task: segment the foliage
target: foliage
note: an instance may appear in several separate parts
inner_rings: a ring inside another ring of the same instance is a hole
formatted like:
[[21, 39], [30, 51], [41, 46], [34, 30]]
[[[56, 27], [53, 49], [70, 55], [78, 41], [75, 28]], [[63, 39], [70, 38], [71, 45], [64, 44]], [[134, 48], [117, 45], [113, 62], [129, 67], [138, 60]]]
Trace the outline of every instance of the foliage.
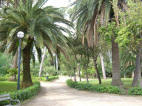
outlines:
[[118, 35], [119, 28], [117, 26], [115, 22], [110, 22], [106, 25], [108, 26], [101, 26], [98, 30], [98, 32], [100, 32], [101, 36], [102, 34], [104, 38], [103, 39], [107, 41], [109, 44], [111, 42], [112, 36], [113, 36], [117, 37]]
[[59, 78], [58, 76], [49, 76], [47, 80], [48, 81], [52, 81]]
[[[82, 77], [86, 77], [86, 73], [87, 73], [89, 78], [90, 78], [94, 77], [94, 73], [96, 73], [96, 70], [95, 72], [94, 67], [88, 67], [86, 72], [85, 69], [81, 69], [82, 74], [81, 75]], [[91, 63], [91, 65], [92, 65], [92, 64]]]
[[138, 87], [132, 87], [134, 88], [130, 88], [128, 91], [128, 94], [131, 95], [142, 95], [142, 88]]
[[6, 76], [0, 76], [0, 81], [4, 81], [8, 80], [8, 77]]
[[108, 86], [99, 85], [95, 85], [88, 83], [79, 82], [75, 82], [71, 80], [67, 80], [67, 85], [73, 88], [75, 88], [81, 90], [95, 91], [96, 92], [107, 93], [120, 94], [121, 92], [120, 88], [119, 88], [115, 86], [107, 85]]
[[[104, 21], [103, 23], [107, 22], [109, 17], [109, 15], [111, 8], [111, 0], [106, 0], [108, 1], [104, 0], [99, 1], [97, 0], [76, 0], [76, 3], [75, 1], [73, 11], [72, 18], [75, 22], [76, 20], [76, 25], [77, 35], [86, 37], [87, 39], [88, 45], [89, 47], [97, 44], [98, 40], [97, 26], [99, 26], [95, 23], [101, 23], [98, 21], [102, 20]], [[103, 16], [105, 19], [106, 20], [101, 19]]]
[[56, 76], [58, 72], [58, 70], [56, 70], [54, 66], [48, 66], [44, 67], [43, 75], [46, 76], [44, 75], [48, 74], [48, 76]]
[[22, 101], [31, 97], [37, 94], [40, 88], [40, 83], [38, 82], [36, 82], [31, 86], [27, 88], [19, 90], [18, 92], [17, 89], [17, 83], [15, 82], [4, 81], [0, 81], [0, 94], [5, 94], [10, 93], [11, 97], [14, 99], [18, 99]]
[[23, 89], [20, 90], [15, 92], [11, 92], [10, 94], [13, 99], [20, 99], [18, 100], [23, 101], [32, 97], [33, 96], [37, 95], [38, 91], [39, 93], [40, 88], [40, 84], [41, 83], [37, 82], [35, 83], [31, 86], [27, 88]]
[[128, 50], [128, 48], [122, 48], [120, 52], [120, 57], [121, 63], [120, 61], [121, 65], [121, 69], [120, 67], [121, 71], [121, 76], [130, 77], [132, 76], [132, 71], [133, 73], [136, 67], [135, 66], [136, 55], [135, 57], [135, 54], [133, 52]]
[[19, 40], [16, 34], [20, 31], [24, 32], [24, 37], [22, 40], [22, 46], [23, 58], [23, 80], [22, 87], [26, 87], [33, 84], [32, 83], [30, 72], [30, 60], [31, 56], [34, 62], [35, 60], [35, 55], [33, 51], [36, 49], [39, 57], [39, 61], [40, 61], [41, 53], [41, 49], [44, 45], [52, 54], [54, 52], [56, 48], [64, 52], [64, 47], [68, 46], [67, 45], [67, 40], [65, 34], [66, 34], [70, 35], [70, 31], [64, 26], [72, 27], [72, 23], [65, 19], [63, 14], [61, 13], [60, 12], [58, 8], [55, 8], [51, 6], [45, 6], [45, 5], [48, 0], [39, 0], [35, 2], [34, 0], [27, 0], [24, 2], [23, 0], [19, 0], [17, 7], [15, 9], [15, 5], [11, 4], [1, 9], [0, 14], [0, 19], [1, 17], [0, 24], [0, 43], [3, 45], [6, 41], [5, 48], [9, 50], [7, 51], [10, 53], [16, 54], [15, 53], [16, 50], [17, 52]]
[[119, 45], [125, 47], [129, 47], [130, 50], [134, 52], [137, 52], [141, 46], [142, 37], [141, 36], [142, 20], [142, 2], [140, 1], [138, 1], [128, 0], [128, 3], [127, 4], [129, 8], [127, 8], [127, 11], [123, 12], [124, 11], [120, 11], [119, 16], [120, 14], [120, 20], [121, 24], [120, 25], [120, 29], [118, 33], [120, 35], [118, 36], [116, 41], [119, 42]]
[[52, 81], [59, 78], [58, 76], [48, 76], [48, 80], [46, 77], [33, 77], [33, 80], [35, 80], [38, 81], [36, 80], [41, 81]]
[[[34, 3], [35, 2], [31, 0], [25, 1], [28, 3], [24, 4], [22, 0], [20, 0], [18, 5], [16, 9], [13, 4], [8, 6], [10, 7], [6, 7], [2, 9], [1, 14], [2, 19], [0, 22], [0, 26], [2, 26], [0, 29], [0, 31], [1, 41], [8, 40], [7, 44], [11, 42], [9, 49], [14, 49], [16, 48], [12, 48], [14, 42], [17, 46], [18, 40], [16, 36], [16, 35], [18, 31], [22, 31], [26, 34], [25, 35], [23, 39], [22, 46], [23, 49], [27, 44], [28, 41], [29, 43], [29, 40], [33, 39], [33, 45], [35, 45], [36, 49], [42, 46], [43, 45], [45, 45], [49, 47], [49, 45], [53, 47], [59, 46], [60, 44], [64, 44], [66, 39], [62, 31], [67, 32], [69, 32], [66, 28], [60, 25], [56, 24], [57, 23], [62, 23], [71, 26], [71, 24], [69, 21], [65, 20], [63, 14], [60, 13], [58, 8], [53, 8], [52, 6], [48, 6], [44, 7], [42, 6], [48, 1], [46, 0], [38, 0], [38, 2]], [[45, 42], [46, 39], [49, 42]]]
[[31, 63], [31, 75], [35, 77], [39, 75], [39, 72], [40, 66], [39, 62], [35, 62], [35, 65], [32, 65]]
[[0, 76], [2, 76], [8, 74], [7, 70], [10, 68], [11, 62], [11, 57], [9, 55], [2, 53], [0, 53]]
[[12, 68], [8, 70], [10, 76], [16, 75], [18, 72], [18, 70], [14, 68]]

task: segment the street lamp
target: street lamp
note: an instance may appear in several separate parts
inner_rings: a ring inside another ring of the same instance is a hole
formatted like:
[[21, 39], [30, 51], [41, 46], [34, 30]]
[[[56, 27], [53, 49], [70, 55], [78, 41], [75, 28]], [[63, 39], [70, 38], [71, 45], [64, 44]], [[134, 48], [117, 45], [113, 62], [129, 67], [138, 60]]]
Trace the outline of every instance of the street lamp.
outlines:
[[19, 37], [19, 42], [18, 55], [18, 75], [17, 86], [17, 90], [21, 89], [20, 88], [20, 71], [21, 57], [21, 40], [24, 36], [24, 33], [21, 31], [20, 30], [17, 34], [18, 39]]

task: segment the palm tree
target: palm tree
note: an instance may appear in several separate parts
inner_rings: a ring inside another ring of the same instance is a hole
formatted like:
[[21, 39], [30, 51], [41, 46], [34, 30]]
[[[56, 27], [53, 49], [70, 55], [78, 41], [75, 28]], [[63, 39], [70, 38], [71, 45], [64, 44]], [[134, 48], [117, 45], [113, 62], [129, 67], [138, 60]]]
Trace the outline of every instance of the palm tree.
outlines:
[[25, 37], [22, 40], [22, 44], [23, 64], [23, 76], [22, 87], [27, 87], [31, 85], [32, 85], [32, 81], [30, 71], [30, 62], [33, 48], [36, 47], [38, 51], [40, 51], [40, 47], [46, 46], [49, 51], [54, 50], [54, 48], [58, 47], [62, 48], [61, 45], [66, 44], [66, 39], [63, 33], [64, 32], [70, 32], [65, 28], [58, 23], [62, 23], [71, 26], [70, 22], [64, 19], [63, 15], [60, 13], [58, 8], [54, 8], [50, 6], [44, 6], [47, 1], [48, 0], [38, 0], [35, 4], [34, 0], [23, 0], [19, 0], [19, 2], [16, 9], [14, 5], [9, 5], [9, 7], [7, 7], [3, 8], [1, 13], [0, 28], [0, 40], [4, 42], [5, 41], [7, 41], [7, 47], [9, 50], [9, 52], [15, 52], [17, 48], [18, 43], [18, 39], [16, 35], [18, 31], [22, 31], [25, 33]]
[[[74, 7], [73, 20], [76, 20], [76, 28], [79, 35], [83, 35], [83, 38], [86, 37], [88, 42], [88, 46], [93, 49], [96, 50], [96, 48], [100, 46], [99, 43], [100, 35], [97, 31], [98, 27], [100, 26], [107, 25], [108, 22], [114, 18], [115, 18], [115, 21], [118, 22], [118, 18], [116, 14], [114, 16], [114, 9], [112, 5], [112, 0], [77, 0], [76, 1], [74, 4], [75, 5]], [[119, 52], [118, 44], [115, 41], [115, 37], [112, 37], [112, 85], [120, 86], [122, 83], [121, 84], [120, 71]], [[94, 62], [96, 70], [97, 70], [97, 65], [96, 63], [98, 56], [97, 54], [95, 57], [94, 55]], [[119, 3], [120, 5], [122, 1], [123, 3], [123, 0], [113, 0], [114, 1], [118, 4]], [[97, 72], [99, 81], [101, 83], [100, 77], [99, 76], [99, 72]], [[96, 52], [95, 50], [94, 52]]]

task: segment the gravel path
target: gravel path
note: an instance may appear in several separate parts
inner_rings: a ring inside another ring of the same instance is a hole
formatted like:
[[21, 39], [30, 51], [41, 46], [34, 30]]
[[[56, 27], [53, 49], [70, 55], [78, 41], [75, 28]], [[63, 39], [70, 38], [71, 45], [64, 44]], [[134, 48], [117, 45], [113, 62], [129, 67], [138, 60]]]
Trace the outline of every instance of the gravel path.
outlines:
[[60, 79], [53, 82], [41, 82], [41, 90], [38, 96], [35, 97], [30, 100], [26, 101], [27, 102], [22, 105], [25, 106], [142, 106], [142, 97], [138, 96], [122, 96], [109, 94], [95, 93], [84, 91], [78, 91], [78, 90], [67, 87], [65, 83], [66, 78], [65, 77], [61, 77]]

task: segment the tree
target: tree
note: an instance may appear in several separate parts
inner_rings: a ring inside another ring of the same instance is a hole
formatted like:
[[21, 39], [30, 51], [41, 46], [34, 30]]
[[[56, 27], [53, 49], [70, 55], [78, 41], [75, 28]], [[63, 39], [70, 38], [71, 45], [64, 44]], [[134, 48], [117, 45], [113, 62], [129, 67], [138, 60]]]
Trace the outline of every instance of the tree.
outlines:
[[[97, 44], [99, 44], [99, 39], [101, 35], [97, 32], [99, 26], [103, 26], [106, 25], [107, 27], [107, 23], [115, 17], [114, 12], [114, 10], [111, 3], [113, 1], [109, 0], [88, 0], [90, 1], [84, 0], [77, 0], [75, 3], [74, 12], [75, 10], [73, 19], [75, 19], [77, 24], [76, 27], [77, 30], [79, 34], [84, 35], [83, 39], [85, 37], [86, 37], [88, 42], [88, 45], [89, 47], [95, 49], [92, 51], [99, 52], [94, 50], [98, 50], [97, 47], [101, 46]], [[112, 76], [113, 74], [112, 81], [112, 85], [120, 86], [121, 85], [120, 70], [119, 51], [118, 45], [115, 41], [115, 38], [113, 35], [112, 40]], [[94, 57], [94, 65], [97, 70], [97, 66], [96, 61], [98, 57], [98, 55], [92, 57]], [[99, 77], [99, 73], [98, 71], [98, 75]], [[116, 19], [115, 21], [117, 21]]]
[[104, 63], [104, 58], [102, 54], [100, 54], [101, 63], [102, 69], [103, 78], [106, 79], [106, 73]]
[[66, 39], [62, 32], [62, 31], [66, 32], [70, 32], [67, 29], [56, 23], [63, 23], [67, 25], [71, 26], [71, 23], [69, 21], [65, 20], [62, 14], [60, 12], [59, 14], [59, 9], [49, 6], [43, 7], [47, 1], [48, 0], [38, 0], [35, 4], [33, 0], [26, 0], [24, 1], [20, 0], [16, 9], [12, 4], [7, 7], [3, 8], [0, 14], [1, 14], [0, 27], [0, 40], [3, 41], [7, 40], [8, 49], [12, 50], [10, 51], [16, 51], [12, 48], [16, 45], [16, 49], [18, 45], [18, 39], [16, 35], [18, 31], [22, 31], [25, 33], [25, 37], [22, 40], [22, 44], [23, 64], [23, 76], [22, 87], [27, 87], [31, 85], [32, 85], [32, 81], [30, 71], [30, 63], [32, 51], [34, 47], [39, 48], [43, 46], [46, 46], [48, 50], [56, 48], [57, 46], [61, 48], [60, 44], [61, 45], [62, 45], [66, 43]]
[[121, 22], [120, 24], [121, 28], [120, 26], [119, 36], [117, 38], [117, 42], [119, 42], [119, 45], [123, 47], [127, 47], [129, 51], [130, 51], [134, 54], [136, 55], [135, 69], [134, 73], [134, 77], [133, 81], [132, 86], [138, 86], [141, 81], [141, 56], [142, 50], [141, 46], [142, 42], [141, 40], [142, 38], [142, 34], [141, 30], [142, 26], [142, 22], [141, 18], [142, 14], [141, 15], [142, 11], [141, 12], [142, 8], [142, 2], [140, 1], [131, 0], [131, 1], [129, 0], [127, 4], [127, 11], [123, 12], [124, 11], [120, 11], [120, 22]]
[[43, 65], [46, 54], [46, 46], [43, 50], [42, 60], [41, 60], [39, 72], [39, 77], [41, 77], [41, 74], [43, 69]]

